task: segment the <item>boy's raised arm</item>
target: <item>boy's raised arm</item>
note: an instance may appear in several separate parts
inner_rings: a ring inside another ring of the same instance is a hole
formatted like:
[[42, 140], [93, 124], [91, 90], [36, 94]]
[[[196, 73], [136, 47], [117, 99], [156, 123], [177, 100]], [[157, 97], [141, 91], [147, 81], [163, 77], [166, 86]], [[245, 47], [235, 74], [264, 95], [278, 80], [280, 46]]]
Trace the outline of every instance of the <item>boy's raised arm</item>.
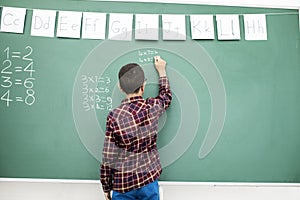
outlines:
[[159, 77], [165, 77], [166, 75], [166, 61], [164, 60], [159, 56], [155, 56], [154, 59], [154, 64], [157, 71], [159, 75]]

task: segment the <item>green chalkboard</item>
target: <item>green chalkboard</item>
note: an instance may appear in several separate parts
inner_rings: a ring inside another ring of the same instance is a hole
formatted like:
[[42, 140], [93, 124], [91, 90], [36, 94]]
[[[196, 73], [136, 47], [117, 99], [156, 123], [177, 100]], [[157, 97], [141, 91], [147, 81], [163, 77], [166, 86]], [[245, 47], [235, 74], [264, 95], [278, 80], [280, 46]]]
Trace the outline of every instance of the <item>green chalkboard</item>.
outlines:
[[[152, 63], [153, 56], [160, 54], [168, 63], [167, 69], [174, 97], [171, 107], [160, 119], [158, 145], [164, 170], [160, 180], [175, 181], [291, 182], [300, 182], [300, 158], [299, 154], [300, 140], [300, 89], [300, 52], [298, 12], [294, 10], [247, 8], [235, 7], [151, 3], [128, 3], [93, 1], [43, 1], [32, 0], [22, 2], [14, 0], [0, 2], [0, 6], [27, 8], [24, 34], [6, 33], [0, 31], [0, 59], [1, 63], [0, 82], [0, 177], [54, 178], [65, 179], [98, 179], [106, 116], [109, 110], [117, 106], [124, 97], [117, 88], [117, 73], [121, 66], [129, 62], [137, 62], [144, 68], [147, 79], [145, 98], [157, 95], [157, 75]], [[159, 41], [115, 41], [106, 39], [102, 40], [39, 37], [30, 35], [31, 21], [33, 9], [61, 10], [109, 13], [120, 13], [186, 14], [187, 39], [183, 41], [163, 41], [160, 36]], [[189, 14], [219, 14], [239, 14], [241, 33], [241, 40], [232, 41], [206, 40], [191, 40]], [[268, 41], [246, 41], [243, 26], [243, 15], [255, 13], [267, 14], [267, 23]]]

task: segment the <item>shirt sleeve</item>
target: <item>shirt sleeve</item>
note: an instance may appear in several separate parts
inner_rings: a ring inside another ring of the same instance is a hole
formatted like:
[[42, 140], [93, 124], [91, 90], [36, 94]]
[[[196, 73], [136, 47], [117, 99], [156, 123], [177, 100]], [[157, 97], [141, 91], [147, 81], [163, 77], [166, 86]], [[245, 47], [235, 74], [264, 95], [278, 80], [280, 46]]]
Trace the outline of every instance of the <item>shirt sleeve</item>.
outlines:
[[166, 109], [170, 106], [172, 98], [172, 93], [170, 89], [169, 81], [167, 77], [160, 77], [159, 80], [159, 91], [158, 96], [157, 96], [154, 98], [148, 98], [147, 101], [148, 104], [152, 106], [151, 107], [148, 114], [151, 119], [155, 120], [156, 118], [161, 116]]
[[157, 97], [156, 97], [165, 110], [170, 106], [172, 98], [172, 93], [170, 89], [170, 85], [169, 82], [168, 77], [164, 76], [166, 77], [160, 77], [159, 80], [159, 93]]
[[116, 145], [115, 139], [113, 136], [113, 132], [112, 121], [109, 115], [107, 118], [106, 126], [106, 130], [103, 148], [102, 155], [102, 161], [100, 169], [100, 179], [102, 186], [104, 192], [108, 192], [112, 190], [113, 184], [113, 175], [115, 162], [118, 155], [118, 148]]

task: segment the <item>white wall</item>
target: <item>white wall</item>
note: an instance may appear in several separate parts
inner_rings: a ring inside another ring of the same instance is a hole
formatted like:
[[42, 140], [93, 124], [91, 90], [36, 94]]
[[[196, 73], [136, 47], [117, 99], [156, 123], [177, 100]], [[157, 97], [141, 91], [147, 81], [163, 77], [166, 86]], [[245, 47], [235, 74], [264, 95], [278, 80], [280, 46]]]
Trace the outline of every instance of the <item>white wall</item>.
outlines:
[[[187, 200], [191, 199], [220, 200], [300, 200], [300, 184], [278, 184], [236, 183], [196, 183], [174, 182], [159, 182], [160, 186], [162, 189], [162, 196], [161, 200]], [[22, 179], [0, 179], [0, 200], [104, 200], [100, 182], [98, 181], [65, 180]]]
[[[179, 3], [191, 4], [195, 4], [214, 5], [237, 6], [256, 7], [277, 8], [287, 8], [296, 9], [300, 8], [300, 0], [110, 0], [113, 1], [118, 1], [139, 2], [159, 2], [170, 3], [174, 3], [181, 4]], [[93, 1], [102, 1], [100, 0], [90, 0]]]

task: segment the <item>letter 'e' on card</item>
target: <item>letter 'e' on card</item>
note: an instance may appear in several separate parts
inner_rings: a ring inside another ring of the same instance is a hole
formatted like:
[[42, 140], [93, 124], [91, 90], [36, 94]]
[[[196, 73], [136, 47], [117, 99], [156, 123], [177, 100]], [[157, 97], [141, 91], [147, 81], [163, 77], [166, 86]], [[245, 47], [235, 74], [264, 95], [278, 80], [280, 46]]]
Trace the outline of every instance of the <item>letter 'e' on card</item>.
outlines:
[[59, 11], [58, 18], [57, 33], [57, 37], [74, 38], [80, 38], [81, 28], [82, 12], [68, 11]]

